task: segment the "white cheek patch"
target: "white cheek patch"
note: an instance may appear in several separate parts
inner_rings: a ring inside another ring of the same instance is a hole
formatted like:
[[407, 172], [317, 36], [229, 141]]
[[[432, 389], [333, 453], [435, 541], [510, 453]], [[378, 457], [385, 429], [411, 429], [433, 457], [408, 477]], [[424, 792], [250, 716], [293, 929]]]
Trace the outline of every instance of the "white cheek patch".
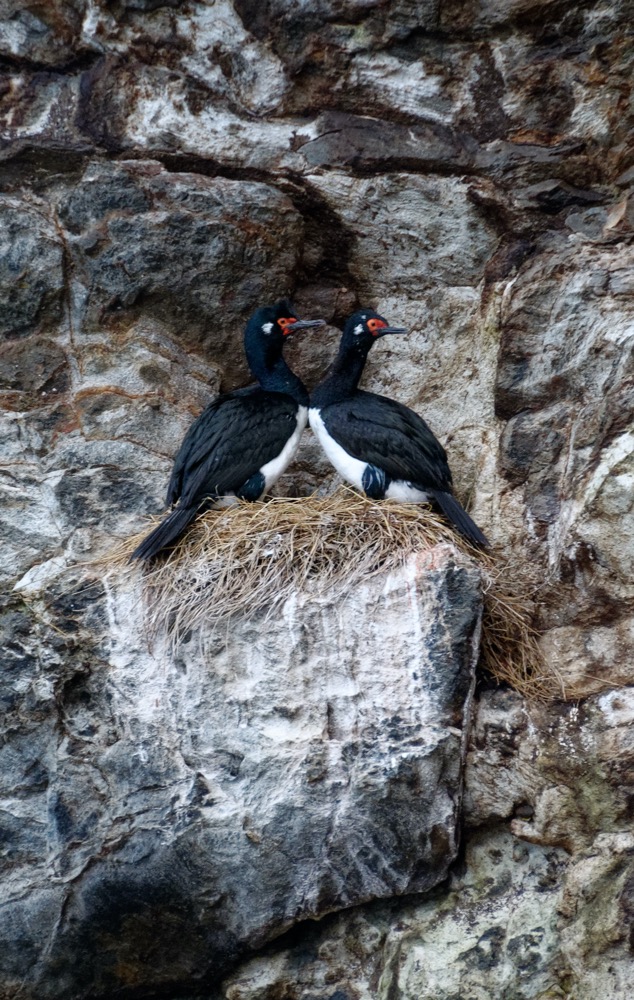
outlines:
[[272, 322], [268, 322], [264, 324], [263, 323], [262, 329], [264, 333], [268, 335], [272, 332], [273, 326], [274, 325]]
[[354, 335], [360, 335], [362, 334], [364, 329], [362, 324], [358, 324], [353, 330]]

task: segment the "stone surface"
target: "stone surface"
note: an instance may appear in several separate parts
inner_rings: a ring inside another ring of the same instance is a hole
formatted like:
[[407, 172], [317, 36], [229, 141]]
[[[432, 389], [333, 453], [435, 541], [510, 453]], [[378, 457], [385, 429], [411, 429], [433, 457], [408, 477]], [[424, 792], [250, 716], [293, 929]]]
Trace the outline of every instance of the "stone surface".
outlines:
[[464, 810], [467, 833], [465, 853], [445, 887], [426, 899], [363, 908], [325, 921], [284, 946], [277, 945], [248, 962], [225, 980], [221, 990], [205, 995], [214, 1000], [272, 1000], [277, 997], [331, 1000], [333, 996], [358, 1000], [453, 1000], [457, 997], [595, 1000], [625, 1000], [630, 989], [634, 844], [631, 827], [634, 780], [634, 693], [631, 688], [589, 699], [583, 706], [528, 707], [512, 692], [486, 692], [479, 700], [468, 750]]
[[155, 162], [90, 165], [78, 184], [59, 200], [59, 220], [67, 230], [66, 247], [75, 281], [74, 300], [80, 334], [89, 334], [113, 323], [130, 325], [130, 314], [157, 317], [178, 333], [188, 347], [211, 341], [214, 352], [223, 352], [225, 363], [242, 363], [240, 319], [259, 304], [288, 293], [292, 274], [298, 263], [302, 231], [301, 220], [288, 199], [273, 188], [262, 184], [168, 172]]
[[[19, 983], [25, 997], [90, 997], [212, 982], [247, 949], [253, 949], [303, 919], [372, 900], [426, 890], [443, 880], [456, 853], [463, 760], [479, 639], [480, 583], [478, 570], [458, 565], [448, 545], [394, 574], [357, 589], [343, 600], [293, 600], [278, 614], [233, 624], [231, 630], [193, 636], [174, 653], [157, 641], [148, 650], [138, 578], [125, 584], [82, 579], [74, 592], [63, 579], [41, 600], [27, 594], [27, 609], [8, 612], [12, 653], [7, 679], [7, 739], [2, 750], [5, 888], [1, 914], [0, 968], [6, 989]], [[55, 642], [42, 618], [62, 630]]]
[[141, 510], [160, 509], [171, 458], [193, 416], [208, 400], [219, 381], [217, 368], [185, 353], [165, 332], [158, 322], [142, 319], [113, 336], [103, 331], [79, 343], [68, 330], [60, 329], [56, 341], [35, 336], [6, 342], [1, 349], [7, 383], [0, 389], [4, 462], [0, 484], [3, 500], [0, 516], [4, 555], [1, 577], [11, 587], [26, 571], [44, 581], [70, 563], [104, 551], [136, 525]]
[[[47, 979], [41, 935], [66, 913], [48, 942], [72, 941], [71, 953], [112, 955], [116, 940], [95, 872], [107, 870], [107, 852], [73, 881], [106, 827], [105, 851], [129, 852], [129, 869], [168, 855], [186, 811], [211, 808], [188, 776], [162, 819], [134, 838], [116, 825], [101, 756], [115, 761], [125, 707], [110, 681], [118, 669], [123, 691], [150, 683], [144, 669], [111, 662], [114, 649], [137, 649], [132, 615], [116, 624], [100, 587], [65, 594], [64, 578], [161, 509], [171, 459], [188, 424], [217, 390], [246, 383], [240, 337], [245, 319], [260, 302], [292, 292], [302, 315], [322, 316], [336, 326], [360, 303], [373, 305], [412, 333], [378, 344], [366, 365], [365, 386], [398, 398], [424, 415], [449, 452], [457, 492], [518, 575], [533, 586], [542, 646], [561, 704], [538, 710], [510, 692], [479, 692], [466, 765], [464, 862], [429, 899], [361, 907], [311, 931], [297, 922], [297, 940], [267, 952], [206, 993], [258, 1000], [468, 995], [623, 1000], [631, 994], [632, 848], [631, 690], [634, 643], [631, 348], [634, 310], [631, 2], [586, 0], [573, 7], [558, 1], [266, 0], [0, 0], [0, 466], [3, 602], [7, 723], [2, 744], [12, 806], [2, 801], [3, 856], [18, 872], [42, 871], [39, 919], [12, 927], [21, 944], [5, 955], [5, 992], [21, 996], [24, 963], [56, 989], [75, 959], [69, 954]], [[199, 989], [191, 976], [220, 903], [211, 889], [182, 946], [160, 956], [174, 926], [160, 879], [152, 893], [137, 885], [117, 898], [138, 951], [120, 956], [115, 975], [126, 977], [142, 952], [151, 970], [163, 958], [182, 997]], [[333, 487], [333, 475], [307, 434], [297, 461], [278, 488], [294, 496]], [[322, 376], [339, 336], [333, 326], [288, 345], [288, 357], [310, 387]], [[125, 816], [147, 812], [184, 762], [165, 754], [133, 764], [148, 775]], [[301, 891], [289, 876], [273, 934], [319, 909], [285, 910]], [[184, 910], [201, 868], [198, 853], [170, 897]], [[174, 723], [147, 700], [139, 726], [167, 734]], [[179, 698], [199, 661], [190, 644], [187, 665], [169, 699]], [[157, 936], [141, 917], [147, 904], [162, 930]], [[117, 757], [117, 798], [129, 773]], [[529, 940], [511, 923], [524, 913]], [[204, 725], [186, 737], [213, 740]], [[136, 997], [156, 991], [140, 977]]]
[[218, 995], [229, 1000], [271, 1000], [276, 996], [321, 1000], [348, 997], [358, 1000], [386, 1000], [393, 995], [411, 1000], [451, 1000], [462, 995], [478, 1000], [494, 997], [532, 998], [563, 995], [547, 991], [557, 983], [551, 969], [557, 954], [557, 912], [562, 900], [561, 878], [565, 870], [565, 854], [562, 850], [537, 848], [515, 840], [507, 830], [475, 834], [468, 845], [463, 867], [455, 871], [444, 893], [425, 902], [408, 901], [395, 912], [393, 908], [376, 907], [328, 921], [322, 929], [309, 930], [301, 946], [251, 961], [226, 981]]
[[61, 318], [64, 287], [63, 264], [63, 247], [52, 220], [38, 203], [32, 206], [19, 198], [5, 198], [0, 201], [0, 332], [3, 337], [22, 336], [54, 324]]
[[510, 486], [520, 491], [526, 512], [529, 551], [542, 551], [553, 583], [546, 587], [540, 604], [546, 657], [557, 666], [564, 692], [571, 697], [600, 690], [608, 684], [632, 684], [627, 652], [632, 623], [631, 557], [634, 550], [634, 519], [632, 515], [632, 417], [634, 405], [631, 310], [634, 257], [630, 246], [581, 245], [563, 257], [556, 250], [538, 254], [521, 270], [503, 307], [500, 352], [496, 383], [496, 411], [507, 420], [500, 442], [500, 466]]

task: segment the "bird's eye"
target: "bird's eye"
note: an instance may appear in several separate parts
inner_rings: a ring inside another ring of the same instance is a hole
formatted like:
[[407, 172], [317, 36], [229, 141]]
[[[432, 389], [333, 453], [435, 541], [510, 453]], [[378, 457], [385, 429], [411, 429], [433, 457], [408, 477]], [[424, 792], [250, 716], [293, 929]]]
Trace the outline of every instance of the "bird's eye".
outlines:
[[297, 317], [283, 317], [278, 319], [278, 324], [282, 330], [283, 334], [290, 333], [293, 326], [297, 321]]
[[373, 318], [369, 320], [368, 319], [367, 324], [368, 328], [374, 336], [378, 335], [378, 332], [383, 328], [387, 326], [387, 323], [379, 319]]

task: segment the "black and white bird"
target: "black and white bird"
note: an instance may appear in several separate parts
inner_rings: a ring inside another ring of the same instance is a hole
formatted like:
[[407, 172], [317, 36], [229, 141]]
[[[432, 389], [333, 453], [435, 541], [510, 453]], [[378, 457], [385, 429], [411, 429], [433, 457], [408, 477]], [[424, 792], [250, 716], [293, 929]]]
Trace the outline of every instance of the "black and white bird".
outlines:
[[173, 509], [133, 552], [131, 559], [148, 560], [175, 543], [199, 513], [237, 498], [254, 501], [266, 493], [288, 467], [296, 452], [307, 421], [308, 393], [298, 376], [294, 374], [283, 359], [282, 352], [287, 336], [295, 331], [325, 325], [323, 320], [298, 320], [291, 305], [285, 300], [273, 306], [260, 308], [247, 323], [244, 340], [247, 362], [258, 383], [221, 395], [210, 404], [191, 425], [176, 456], [168, 488], [166, 504]]
[[486, 547], [488, 540], [453, 495], [452, 478], [445, 451], [423, 419], [407, 407], [389, 398], [357, 389], [370, 347], [383, 335], [408, 333], [406, 329], [391, 327], [377, 312], [367, 309], [355, 313], [346, 321], [337, 356], [325, 379], [311, 394], [309, 413], [310, 425], [330, 462], [344, 479], [373, 499], [387, 498], [415, 502], [427, 501], [437, 506], [452, 525], [471, 542]]

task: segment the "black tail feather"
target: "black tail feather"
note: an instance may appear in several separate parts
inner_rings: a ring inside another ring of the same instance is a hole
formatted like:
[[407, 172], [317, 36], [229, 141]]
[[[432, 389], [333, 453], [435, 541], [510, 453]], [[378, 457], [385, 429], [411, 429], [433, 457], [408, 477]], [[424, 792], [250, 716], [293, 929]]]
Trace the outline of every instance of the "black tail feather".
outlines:
[[160, 551], [176, 542], [199, 512], [199, 507], [177, 507], [139, 544], [130, 557], [130, 562], [136, 559], [143, 560], [148, 560], [157, 555]]
[[429, 496], [436, 502], [447, 519], [467, 540], [481, 547], [488, 547], [489, 543], [486, 537], [463, 508], [456, 498], [448, 492], [426, 489]]

